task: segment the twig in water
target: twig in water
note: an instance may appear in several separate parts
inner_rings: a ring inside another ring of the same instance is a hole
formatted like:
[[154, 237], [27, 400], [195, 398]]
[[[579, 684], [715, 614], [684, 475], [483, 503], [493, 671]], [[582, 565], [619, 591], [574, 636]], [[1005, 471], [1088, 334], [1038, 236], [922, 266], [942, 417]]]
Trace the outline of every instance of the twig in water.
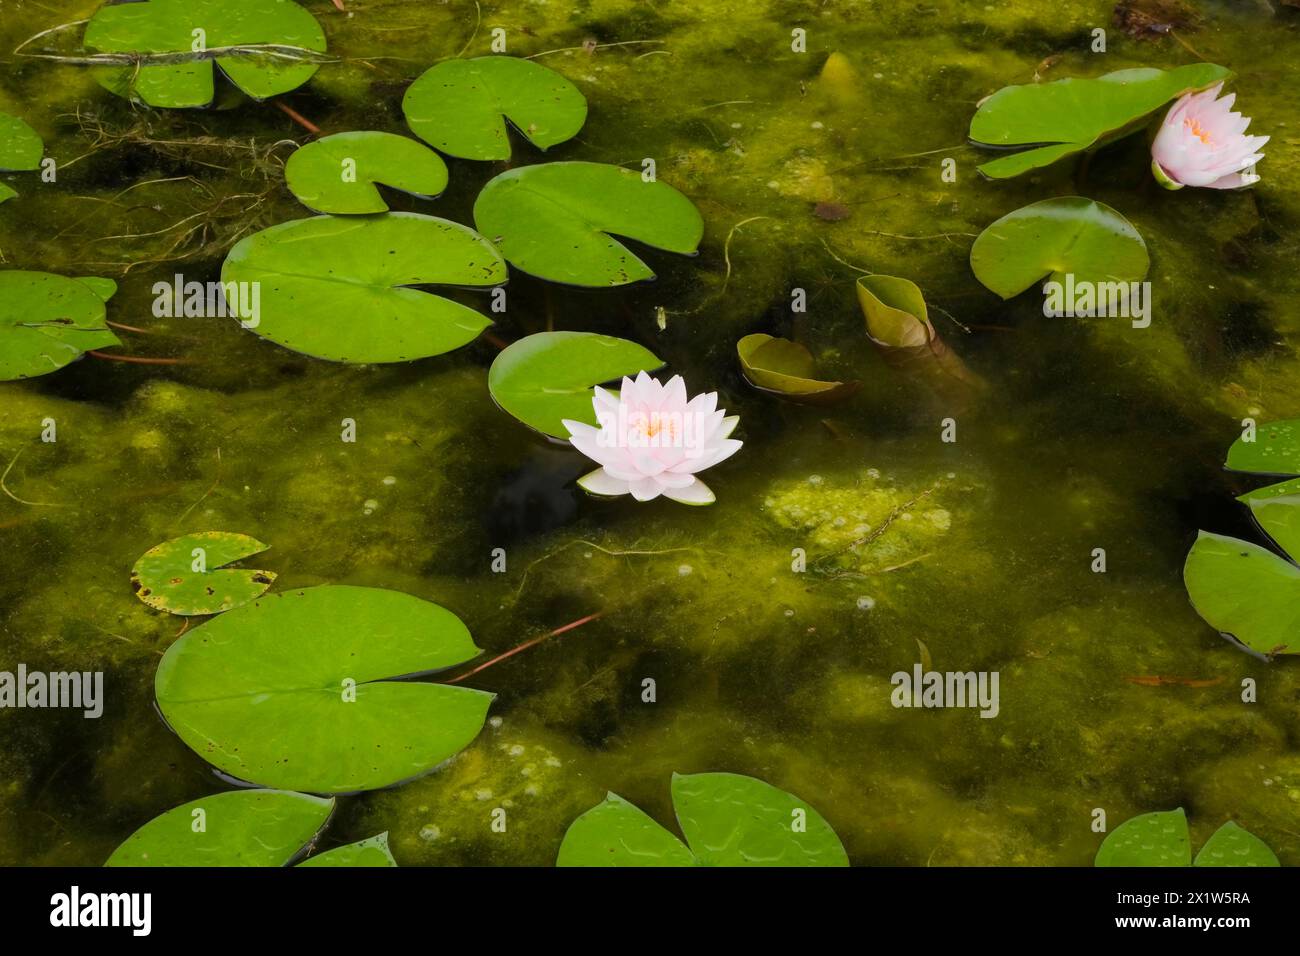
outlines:
[[23, 450], [21, 448], [14, 456], [0, 477], [0, 491], [16, 502], [30, 506], [53, 507], [73, 507], [73, 505], [61, 503], [35, 502], [23, 499], [12, 492], [5, 483]]
[[604, 612], [596, 612], [565, 625], [538, 637], [529, 640], [502, 654], [497, 656], [469, 671], [454, 678], [449, 679], [444, 683], [451, 684], [458, 683], [492, 666], [548, 639], [562, 634], [602, 617]]
[[109, 354], [96, 350], [88, 350], [85, 354], [89, 355], [98, 359], [136, 364], [153, 365], [170, 365], [199, 364], [197, 359], [187, 358], [141, 357]]
[[322, 131], [318, 126], [280, 100], [277, 99], [272, 101], [276, 107], [286, 114], [293, 121], [314, 135], [321, 135]]

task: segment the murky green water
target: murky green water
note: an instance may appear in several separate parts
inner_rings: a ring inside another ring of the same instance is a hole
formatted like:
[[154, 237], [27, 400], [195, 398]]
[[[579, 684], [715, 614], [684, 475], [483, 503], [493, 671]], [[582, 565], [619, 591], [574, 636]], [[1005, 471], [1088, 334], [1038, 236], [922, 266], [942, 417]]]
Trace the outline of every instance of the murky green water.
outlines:
[[[134, 112], [78, 68], [8, 53], [35, 32], [91, 15], [97, 2], [0, 0], [0, 107], [32, 122], [62, 166], [57, 185], [6, 175], [22, 195], [0, 207], [2, 266], [118, 279], [109, 318], [140, 328], [117, 354], [185, 361], [147, 365], [86, 358], [58, 374], [0, 386], [0, 468], [10, 466], [0, 504], [0, 668], [105, 670], [105, 715], [0, 710], [0, 863], [98, 864], [142, 822], [225, 785], [163, 725], [153, 706], [152, 673], [182, 624], [137, 602], [127, 578], [135, 558], [161, 540], [204, 528], [244, 531], [274, 546], [257, 564], [278, 572], [277, 589], [340, 582], [400, 589], [454, 609], [490, 656], [594, 611], [604, 617], [484, 671], [473, 684], [499, 693], [490, 726], [448, 767], [397, 789], [343, 799], [326, 847], [388, 830], [400, 864], [551, 864], [567, 824], [611, 789], [669, 823], [669, 774], [723, 769], [758, 776], [813, 803], [859, 864], [1089, 864], [1101, 837], [1089, 827], [1099, 806], [1114, 824], [1137, 812], [1186, 807], [1196, 845], [1230, 817], [1266, 840], [1286, 865], [1300, 862], [1300, 674], [1290, 660], [1267, 665], [1225, 643], [1189, 607], [1179, 573], [1197, 528], [1254, 536], [1231, 497], [1249, 486], [1218, 467], [1242, 419], [1300, 416], [1297, 130], [1300, 11], [1264, 3], [1203, 2], [1201, 29], [1139, 42], [1111, 25], [1111, 2], [928, 3], [713, 0], [504, 2], [349, 0], [350, 14], [310, 1], [341, 61], [283, 100], [328, 132], [405, 129], [399, 103], [406, 84], [438, 59], [488, 51], [489, 28], [505, 27], [512, 54], [531, 55], [574, 80], [591, 102], [587, 128], [548, 156], [639, 166], [644, 157], [702, 208], [708, 227], [698, 259], [649, 254], [658, 282], [609, 292], [575, 292], [512, 275], [510, 308], [494, 332], [507, 341], [548, 327], [609, 332], [643, 342], [741, 418], [742, 453], [710, 473], [713, 508], [589, 500], [572, 486], [586, 460], [545, 444], [494, 406], [485, 387], [491, 344], [403, 366], [345, 367], [297, 356], [220, 319], [154, 319], [151, 286], [161, 278], [215, 279], [229, 245], [252, 231], [305, 214], [282, 183], [282, 163], [305, 131], [268, 103], [214, 112]], [[1235, 69], [1239, 105], [1271, 139], [1256, 190], [1162, 192], [1150, 178], [1141, 135], [1099, 152], [1085, 174], [1068, 162], [1007, 183], [982, 182], [964, 135], [976, 101], [1005, 84], [1194, 61], [1194, 53]], [[970, 275], [969, 242], [991, 220], [1032, 200], [1079, 192], [1115, 206], [1141, 230], [1152, 252], [1153, 324], [1045, 318], [1033, 293], [1004, 305]], [[882, 360], [865, 338], [852, 287], [860, 269], [912, 277], [937, 307], [936, 328], [988, 388], [941, 399]], [[800, 338], [831, 376], [865, 382], [850, 403], [818, 410], [779, 403], [744, 384], [733, 345], [752, 330]], [[939, 670], [999, 670], [1001, 713], [893, 709], [888, 678], [921, 658], [921, 641]], [[452, 160], [452, 189], [434, 204], [396, 197], [393, 205], [469, 222], [473, 196], [502, 166]], [[852, 82], [817, 82], [831, 51], [853, 65]], [[861, 558], [829, 554], [887, 524]], [[817, 202], [841, 203], [851, 214], [833, 223], [813, 214]], [[511, 808], [507, 834], [489, 829], [494, 806]], [[940, 419], [958, 418], [957, 443], [940, 442]], [[1108, 28], [1108, 53], [1090, 52], [1092, 28]], [[808, 291], [808, 314], [790, 314], [793, 287]], [[1259, 703], [1240, 702], [1244, 677], [1259, 681]], [[808, 53], [790, 52], [792, 28], [807, 29]], [[340, 443], [341, 419], [357, 420], [358, 442]], [[806, 549], [811, 570], [791, 573], [793, 548]], [[507, 573], [490, 572], [495, 547], [507, 548]], [[39, 441], [44, 418], [57, 420], [58, 442]], [[957, 182], [940, 178], [943, 158], [957, 159]], [[641, 702], [644, 678], [657, 681], [657, 703]], [[1097, 547], [1107, 551], [1107, 573], [1089, 569]]]

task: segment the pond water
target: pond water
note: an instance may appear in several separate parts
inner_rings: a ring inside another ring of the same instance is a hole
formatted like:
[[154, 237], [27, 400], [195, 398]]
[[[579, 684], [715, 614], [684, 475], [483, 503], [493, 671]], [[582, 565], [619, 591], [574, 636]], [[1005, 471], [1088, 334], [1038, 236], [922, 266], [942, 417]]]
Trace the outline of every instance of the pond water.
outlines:
[[[834, 826], [855, 865], [1090, 864], [1101, 839], [1091, 822], [1184, 806], [1196, 846], [1229, 818], [1263, 838], [1285, 864], [1300, 864], [1300, 671], [1287, 659], [1265, 664], [1222, 639], [1189, 606], [1180, 571], [1198, 529], [1258, 538], [1234, 496], [1259, 483], [1220, 467], [1242, 420], [1300, 417], [1299, 301], [1300, 10], [1270, 2], [1196, 2], [1197, 22], [1168, 35], [1127, 36], [1105, 0], [898, 3], [807, 0], [479, 0], [312, 0], [336, 61], [280, 101], [327, 133], [366, 129], [403, 133], [402, 91], [433, 62], [489, 51], [493, 27], [505, 28], [509, 51], [564, 73], [590, 101], [586, 127], [546, 156], [640, 167], [644, 157], [702, 210], [706, 235], [696, 258], [644, 251], [657, 281], [593, 293], [513, 275], [492, 335], [506, 342], [549, 328], [604, 332], [641, 342], [740, 420], [741, 452], [709, 472], [713, 507], [588, 498], [573, 483], [591, 463], [530, 431], [494, 405], [485, 378], [498, 349], [488, 340], [421, 362], [356, 367], [305, 358], [219, 318], [155, 318], [154, 282], [213, 279], [238, 239], [306, 213], [284, 186], [283, 162], [309, 132], [270, 102], [206, 111], [144, 110], [106, 92], [82, 66], [10, 53], [37, 32], [91, 16], [98, 2], [0, 0], [0, 110], [24, 116], [59, 163], [57, 183], [5, 174], [20, 196], [0, 206], [0, 266], [118, 280], [108, 318], [134, 328], [110, 354], [165, 363], [86, 357], [56, 374], [0, 386], [0, 669], [103, 670], [105, 713], [0, 710], [0, 863], [98, 865], [136, 828], [167, 809], [228, 786], [166, 727], [154, 707], [153, 674], [184, 621], [146, 608], [131, 591], [130, 567], [152, 545], [193, 530], [240, 530], [272, 545], [255, 565], [278, 573], [277, 590], [329, 583], [394, 588], [447, 606], [464, 620], [489, 658], [591, 613], [601, 617], [489, 667], [467, 683], [498, 694], [484, 732], [444, 768], [400, 787], [342, 798], [322, 848], [387, 831], [399, 864], [552, 864], [568, 823], [612, 790], [671, 826], [670, 774], [722, 770], [756, 776], [806, 799]], [[1271, 140], [1254, 190], [1162, 190], [1152, 178], [1144, 135], [1006, 182], [982, 180], [965, 134], [977, 101], [1007, 84], [1204, 60], [1232, 68], [1239, 106]], [[1152, 323], [1045, 317], [1035, 292], [1004, 303], [971, 275], [969, 245], [986, 224], [1029, 201], [1078, 193], [1115, 206], [1142, 232], [1151, 253]], [[865, 271], [910, 277], [927, 294], [938, 334], [984, 384], [939, 391], [884, 360], [866, 337], [853, 283]], [[752, 331], [794, 338], [809, 346], [826, 378], [862, 380], [850, 401], [820, 408], [784, 403], [746, 384], [734, 344]], [[890, 677], [924, 659], [941, 671], [998, 671], [999, 711], [895, 709]], [[388, 193], [392, 207], [470, 222], [474, 196], [505, 164], [450, 160], [451, 188], [434, 202]], [[76, 51], [79, 27], [34, 46]], [[489, 827], [494, 807], [510, 808], [506, 834]], [[1242, 679], [1257, 681], [1258, 702], [1242, 703]], [[806, 29], [807, 52], [791, 51], [793, 29]], [[56, 420], [58, 441], [40, 441], [43, 420]], [[792, 312], [792, 289], [806, 291], [807, 312]], [[518, 141], [514, 164], [540, 159]]]

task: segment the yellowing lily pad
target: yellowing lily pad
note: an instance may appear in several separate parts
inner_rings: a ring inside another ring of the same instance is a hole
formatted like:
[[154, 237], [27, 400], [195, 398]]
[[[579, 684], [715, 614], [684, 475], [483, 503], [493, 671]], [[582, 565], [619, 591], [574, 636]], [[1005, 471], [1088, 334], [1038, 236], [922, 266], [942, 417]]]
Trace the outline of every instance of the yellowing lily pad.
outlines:
[[866, 323], [868, 335], [877, 346], [884, 348], [912, 348], [929, 345], [935, 336], [923, 295], [918, 287], [908, 279], [876, 274], [859, 277], [856, 284], [859, 302]]
[[737, 350], [746, 379], [756, 388], [795, 402], [810, 404], [828, 404], [848, 398], [860, 388], [860, 382], [825, 381], [815, 378], [815, 365], [812, 354], [802, 344], [760, 333], [744, 336], [737, 344]]
[[250, 536], [229, 532], [209, 531], [186, 535], [157, 545], [140, 557], [131, 573], [132, 586], [141, 601], [156, 609], [183, 616], [216, 614], [248, 603], [267, 591], [277, 576], [274, 572], [227, 567], [231, 564], [267, 550], [268, 546]]

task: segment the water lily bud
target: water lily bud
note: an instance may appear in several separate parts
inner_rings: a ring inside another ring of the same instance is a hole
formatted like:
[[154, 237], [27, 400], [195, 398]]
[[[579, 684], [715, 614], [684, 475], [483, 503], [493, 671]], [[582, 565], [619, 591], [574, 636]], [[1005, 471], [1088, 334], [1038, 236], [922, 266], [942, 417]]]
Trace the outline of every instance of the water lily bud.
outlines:
[[1177, 189], [1187, 186], [1232, 189], [1253, 185], [1260, 178], [1252, 169], [1263, 158], [1262, 148], [1269, 140], [1269, 136], [1249, 136], [1244, 134], [1252, 119], [1231, 110], [1236, 94], [1216, 98], [1223, 87], [1221, 83], [1201, 92], [1186, 94], [1169, 110], [1152, 145], [1152, 172], [1164, 188]]

